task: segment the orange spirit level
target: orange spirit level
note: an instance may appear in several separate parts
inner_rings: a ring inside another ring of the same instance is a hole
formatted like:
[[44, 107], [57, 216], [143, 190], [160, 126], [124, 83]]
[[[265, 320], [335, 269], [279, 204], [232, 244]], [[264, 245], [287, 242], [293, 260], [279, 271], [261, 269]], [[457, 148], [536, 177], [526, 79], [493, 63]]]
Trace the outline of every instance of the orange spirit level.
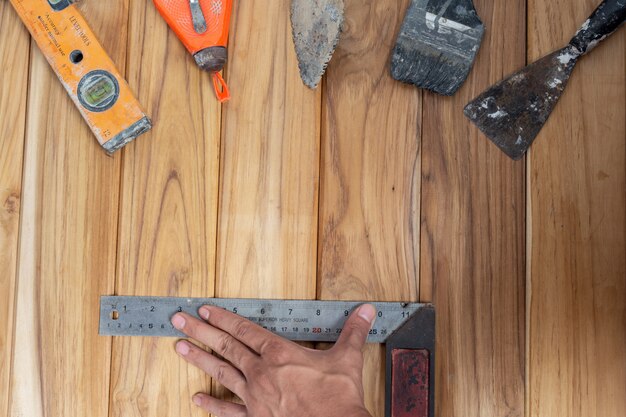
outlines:
[[229, 27], [232, 5], [232, 0], [153, 0], [156, 8], [188, 50], [193, 55], [196, 62], [200, 68], [213, 74], [213, 82], [216, 94], [221, 103], [228, 100], [230, 96], [225, 82], [219, 73], [227, 61], [227, 47]]
[[94, 34], [71, 0], [10, 0], [13, 6], [36, 42], [101, 145], [107, 152], [111, 153], [117, 150], [151, 128], [151, 123], [125, 81], [110, 58], [99, 43]]

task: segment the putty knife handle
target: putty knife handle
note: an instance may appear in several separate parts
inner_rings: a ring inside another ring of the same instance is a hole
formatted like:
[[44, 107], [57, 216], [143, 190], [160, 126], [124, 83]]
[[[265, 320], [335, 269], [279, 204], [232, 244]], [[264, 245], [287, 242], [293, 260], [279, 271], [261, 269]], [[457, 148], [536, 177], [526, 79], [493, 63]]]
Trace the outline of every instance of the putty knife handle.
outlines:
[[596, 9], [579, 30], [569, 44], [574, 46], [582, 55], [590, 51], [601, 41], [616, 30], [626, 19], [626, 0], [604, 0]]

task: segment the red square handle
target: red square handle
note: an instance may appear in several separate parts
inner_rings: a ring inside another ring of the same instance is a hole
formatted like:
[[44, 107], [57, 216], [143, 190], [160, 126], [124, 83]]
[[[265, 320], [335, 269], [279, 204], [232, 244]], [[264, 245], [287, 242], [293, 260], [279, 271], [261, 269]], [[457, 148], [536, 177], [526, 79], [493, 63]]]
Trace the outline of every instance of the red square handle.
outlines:
[[428, 417], [429, 409], [429, 376], [430, 372], [429, 353], [427, 349], [394, 349], [392, 352], [392, 372], [391, 395], [391, 417]]

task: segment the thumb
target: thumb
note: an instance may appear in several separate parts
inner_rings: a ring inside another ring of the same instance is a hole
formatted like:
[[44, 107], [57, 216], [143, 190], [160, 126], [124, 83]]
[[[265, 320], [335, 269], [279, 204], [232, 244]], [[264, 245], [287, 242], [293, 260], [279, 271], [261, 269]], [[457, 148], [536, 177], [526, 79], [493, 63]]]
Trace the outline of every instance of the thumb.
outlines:
[[347, 348], [361, 351], [366, 342], [369, 331], [375, 320], [376, 310], [374, 306], [370, 304], [364, 304], [357, 308], [346, 321], [341, 334], [337, 342], [337, 347], [342, 348]]

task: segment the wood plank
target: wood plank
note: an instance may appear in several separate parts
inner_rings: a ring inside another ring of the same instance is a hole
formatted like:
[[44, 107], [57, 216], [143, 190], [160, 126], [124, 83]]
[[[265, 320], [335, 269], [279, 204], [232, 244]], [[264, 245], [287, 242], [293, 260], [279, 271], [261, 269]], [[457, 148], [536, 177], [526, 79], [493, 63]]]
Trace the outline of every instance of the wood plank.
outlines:
[[[182, 296], [207, 297], [213, 295], [215, 271], [215, 252], [219, 156], [220, 108], [212, 90], [210, 75], [200, 70], [182, 45], [149, 1], [131, 2], [128, 53], [129, 83], [136, 91], [154, 122], [154, 130], [125, 150], [121, 191], [117, 293], [123, 295]], [[204, 414], [190, 400], [196, 391], [208, 391], [210, 379], [196, 368], [189, 366], [174, 353], [174, 340], [163, 339], [120, 338], [114, 341], [111, 377], [111, 416], [199, 416]]]
[[18, 234], [22, 193], [22, 169], [25, 133], [25, 126], [29, 59], [30, 53], [28, 32], [14, 11], [9, 2], [0, 2], [0, 25], [2, 32], [0, 39], [0, 71], [3, 75], [0, 79], [0, 132], [4, 132], [0, 137], [0, 272], [0, 336], [0, 413], [8, 413], [9, 380], [13, 334], [14, 293], [17, 264]]
[[437, 363], [436, 411], [438, 416], [478, 415], [485, 416], [520, 416], [524, 414], [525, 314], [525, 168], [523, 162], [514, 163], [504, 155], [463, 116], [463, 106], [486, 88], [525, 64], [525, 0], [499, 2], [482, 0], [473, 2], [487, 29], [475, 66], [463, 88], [452, 99], [427, 93], [424, 97], [422, 168], [422, 229], [421, 274], [422, 294], [431, 293], [437, 309]]
[[[578, 63], [566, 90], [554, 112], [530, 151], [529, 178], [530, 284], [529, 310], [528, 416], [565, 415], [572, 417], [589, 416], [615, 417], [624, 415], [626, 407], [626, 192], [626, 32], [623, 28]], [[529, 0], [529, 59], [533, 60], [565, 44], [599, 2], [595, 0]]]
[[[227, 74], [233, 97], [224, 110], [222, 140], [220, 211], [218, 242], [218, 271], [215, 296], [308, 299], [315, 299], [315, 283], [319, 170], [320, 90], [308, 90], [300, 79], [289, 19], [289, 0], [267, 2], [235, 2], [230, 45], [231, 62]], [[225, 395], [217, 386], [214, 392], [221, 397]]]
[[[10, 415], [35, 417], [52, 416], [107, 416], [110, 355], [110, 341], [97, 336], [99, 295], [112, 292], [115, 275], [115, 257], [120, 157], [110, 158], [102, 150], [36, 46], [32, 42], [27, 124], [17, 292], [15, 344], [11, 381]], [[125, 54], [127, 11], [126, 2], [87, 2], [81, 9], [100, 40], [122, 70], [125, 66]]]
[[216, 287], [217, 296], [315, 298], [315, 275], [318, 193], [320, 101], [320, 90], [308, 90], [300, 79], [289, 19], [289, 1], [283, 0], [269, 4], [261, 2], [235, 2], [233, 21], [234, 32], [230, 43], [231, 63], [228, 69], [228, 79], [234, 96], [224, 110], [222, 141], [223, 145], [219, 232], [219, 271]]
[[[421, 93], [414, 87], [394, 81], [389, 75], [389, 57], [409, 1], [353, 1], [345, 1], [346, 23], [337, 50], [328, 68], [323, 100], [321, 195], [320, 214], [320, 244], [318, 280], [318, 295], [323, 299], [341, 299], [411, 301], [417, 300], [419, 272], [420, 137]], [[366, 406], [376, 416], [384, 416], [384, 351], [381, 346], [367, 346], [364, 375]]]

